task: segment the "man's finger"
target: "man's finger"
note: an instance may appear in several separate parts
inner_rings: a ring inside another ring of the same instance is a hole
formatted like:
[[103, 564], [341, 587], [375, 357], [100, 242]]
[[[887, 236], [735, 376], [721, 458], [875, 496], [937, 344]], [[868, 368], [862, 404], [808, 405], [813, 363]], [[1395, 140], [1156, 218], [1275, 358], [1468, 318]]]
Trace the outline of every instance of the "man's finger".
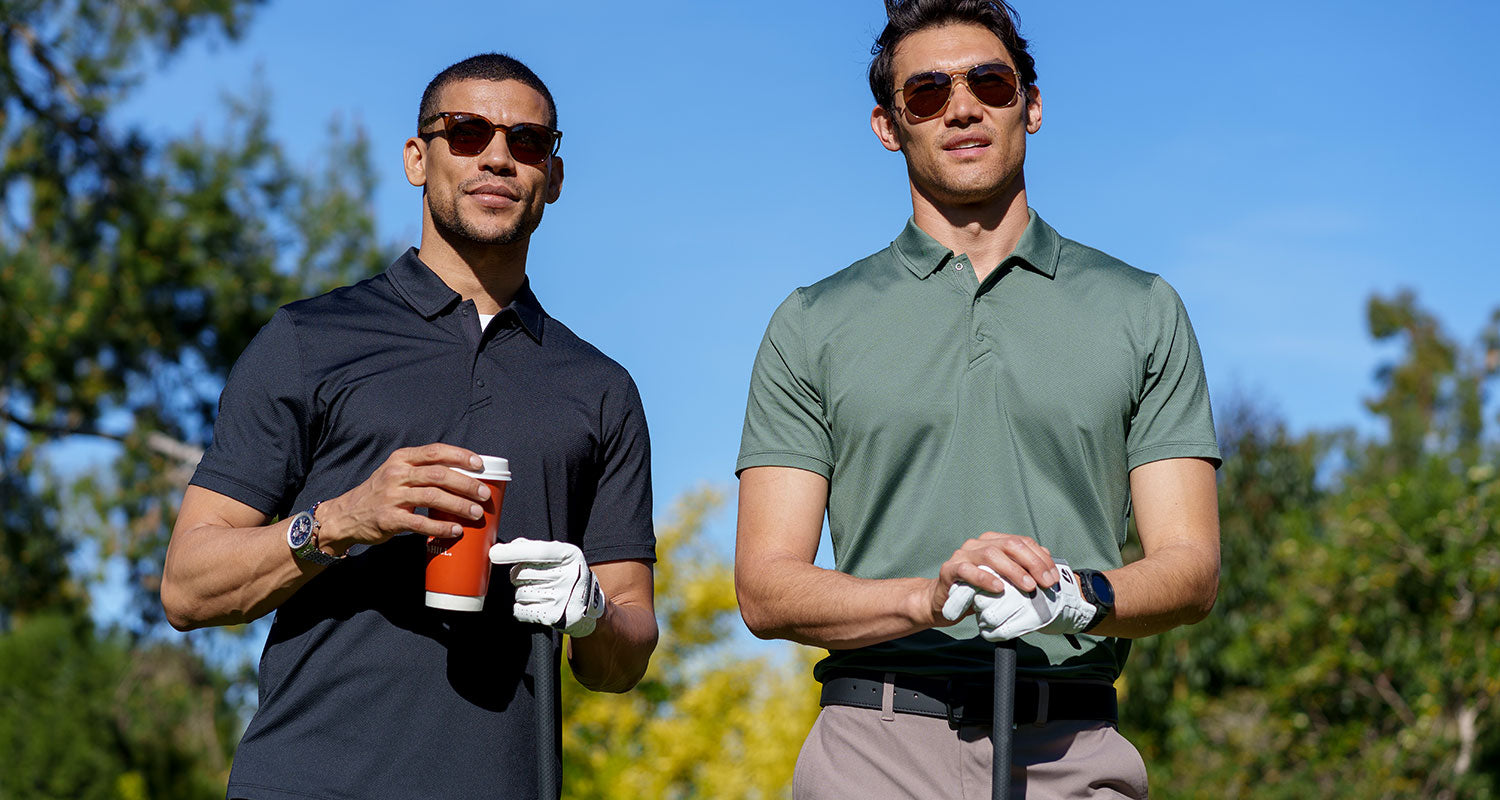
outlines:
[[547, 564], [561, 564], [581, 559], [580, 551], [574, 546], [564, 542], [547, 541], [524, 539], [516, 539], [510, 542], [496, 543], [490, 550], [490, 558], [493, 563], [502, 564], [530, 563]]
[[430, 464], [440, 464], [458, 466], [476, 470], [480, 470], [484, 468], [482, 459], [473, 451], [453, 445], [437, 442], [425, 445], [399, 449], [392, 454], [392, 458], [401, 460], [411, 465]]
[[963, 582], [956, 582], [950, 585], [949, 595], [942, 609], [943, 616], [950, 621], [958, 621], [970, 610], [975, 594], [973, 587]]

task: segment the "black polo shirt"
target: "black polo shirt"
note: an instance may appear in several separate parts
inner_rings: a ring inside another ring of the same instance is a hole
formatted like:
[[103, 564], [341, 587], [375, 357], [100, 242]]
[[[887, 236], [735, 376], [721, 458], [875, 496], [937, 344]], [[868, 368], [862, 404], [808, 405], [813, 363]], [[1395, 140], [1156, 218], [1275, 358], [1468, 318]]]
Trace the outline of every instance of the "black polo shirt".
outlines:
[[[361, 484], [397, 448], [441, 441], [509, 459], [513, 480], [507, 488], [499, 537], [562, 540], [577, 544], [590, 562], [654, 558], [648, 434], [638, 391], [626, 371], [545, 313], [527, 286], [481, 333], [477, 313], [409, 250], [380, 276], [281, 308], [238, 359], [222, 395], [213, 440], [191, 482], [279, 518]], [[424, 607], [425, 537], [406, 533], [378, 546], [361, 546], [304, 585], [277, 610], [259, 670], [259, 706], [237, 750], [229, 782], [229, 796], [251, 799], [536, 797], [536, 752], [528, 630], [511, 618], [512, 591], [503, 569], [496, 571], [484, 612], [444, 612]]]

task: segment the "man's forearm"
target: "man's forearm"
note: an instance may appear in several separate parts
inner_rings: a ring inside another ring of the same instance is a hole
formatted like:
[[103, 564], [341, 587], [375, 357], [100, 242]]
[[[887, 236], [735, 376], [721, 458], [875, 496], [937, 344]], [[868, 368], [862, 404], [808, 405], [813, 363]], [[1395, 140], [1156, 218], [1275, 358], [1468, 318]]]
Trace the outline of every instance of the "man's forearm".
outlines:
[[1216, 548], [1182, 544], [1163, 548], [1142, 559], [1107, 573], [1115, 592], [1116, 607], [1113, 614], [1090, 632], [1102, 636], [1137, 638], [1157, 634], [1182, 625], [1197, 623], [1206, 617], [1216, 600], [1218, 583], [1218, 554]]
[[296, 561], [286, 543], [286, 520], [268, 526], [237, 528], [203, 525], [175, 533], [164, 567], [161, 597], [168, 621], [179, 630], [244, 623], [260, 618], [276, 608], [322, 568]]
[[1217, 598], [1220, 558], [1217, 489], [1213, 464], [1198, 458], [1176, 458], [1147, 463], [1131, 471], [1131, 491], [1143, 558], [1107, 574], [1115, 591], [1115, 613], [1092, 631], [1100, 635], [1133, 638], [1148, 636], [1204, 619]]
[[644, 675], [658, 639], [658, 631], [653, 609], [633, 604], [618, 604], [610, 602], [594, 631], [586, 637], [569, 639], [569, 662], [575, 677], [588, 689], [604, 692], [625, 692], [634, 687]]
[[875, 580], [858, 578], [788, 557], [737, 570], [737, 585], [741, 614], [750, 630], [759, 638], [777, 638], [829, 649], [850, 649], [891, 640], [933, 627], [929, 600], [934, 580], [921, 578], [906, 578]]

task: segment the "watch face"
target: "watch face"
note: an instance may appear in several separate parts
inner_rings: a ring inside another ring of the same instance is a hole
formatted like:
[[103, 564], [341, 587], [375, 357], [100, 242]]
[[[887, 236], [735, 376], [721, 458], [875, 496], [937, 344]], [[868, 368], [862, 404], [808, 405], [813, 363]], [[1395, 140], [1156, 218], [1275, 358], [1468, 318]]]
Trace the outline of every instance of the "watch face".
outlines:
[[1090, 575], [1090, 582], [1093, 592], [1100, 602], [1106, 606], [1113, 607], [1115, 601], [1112, 586], [1107, 577], [1099, 572], [1095, 572]]
[[288, 538], [289, 545], [294, 549], [300, 548], [309, 540], [312, 530], [310, 520], [304, 515], [298, 515], [293, 521], [289, 529]]

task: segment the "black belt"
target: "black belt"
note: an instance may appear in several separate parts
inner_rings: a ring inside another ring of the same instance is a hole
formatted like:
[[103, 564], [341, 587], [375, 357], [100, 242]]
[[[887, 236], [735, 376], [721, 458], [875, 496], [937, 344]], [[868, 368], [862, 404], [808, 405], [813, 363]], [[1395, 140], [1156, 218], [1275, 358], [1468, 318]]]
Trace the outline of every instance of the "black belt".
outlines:
[[[1118, 718], [1116, 693], [1113, 686], [1101, 683], [1045, 681], [1017, 677], [1015, 688], [1014, 725], [1042, 724], [1050, 720], [1097, 720], [1115, 722]], [[990, 723], [993, 715], [993, 683], [902, 675], [894, 675], [893, 711], [945, 719], [955, 728], [960, 724]], [[876, 673], [851, 674], [846, 672], [832, 676], [823, 683], [820, 706], [837, 705], [871, 709], [882, 709], [883, 679]]]

